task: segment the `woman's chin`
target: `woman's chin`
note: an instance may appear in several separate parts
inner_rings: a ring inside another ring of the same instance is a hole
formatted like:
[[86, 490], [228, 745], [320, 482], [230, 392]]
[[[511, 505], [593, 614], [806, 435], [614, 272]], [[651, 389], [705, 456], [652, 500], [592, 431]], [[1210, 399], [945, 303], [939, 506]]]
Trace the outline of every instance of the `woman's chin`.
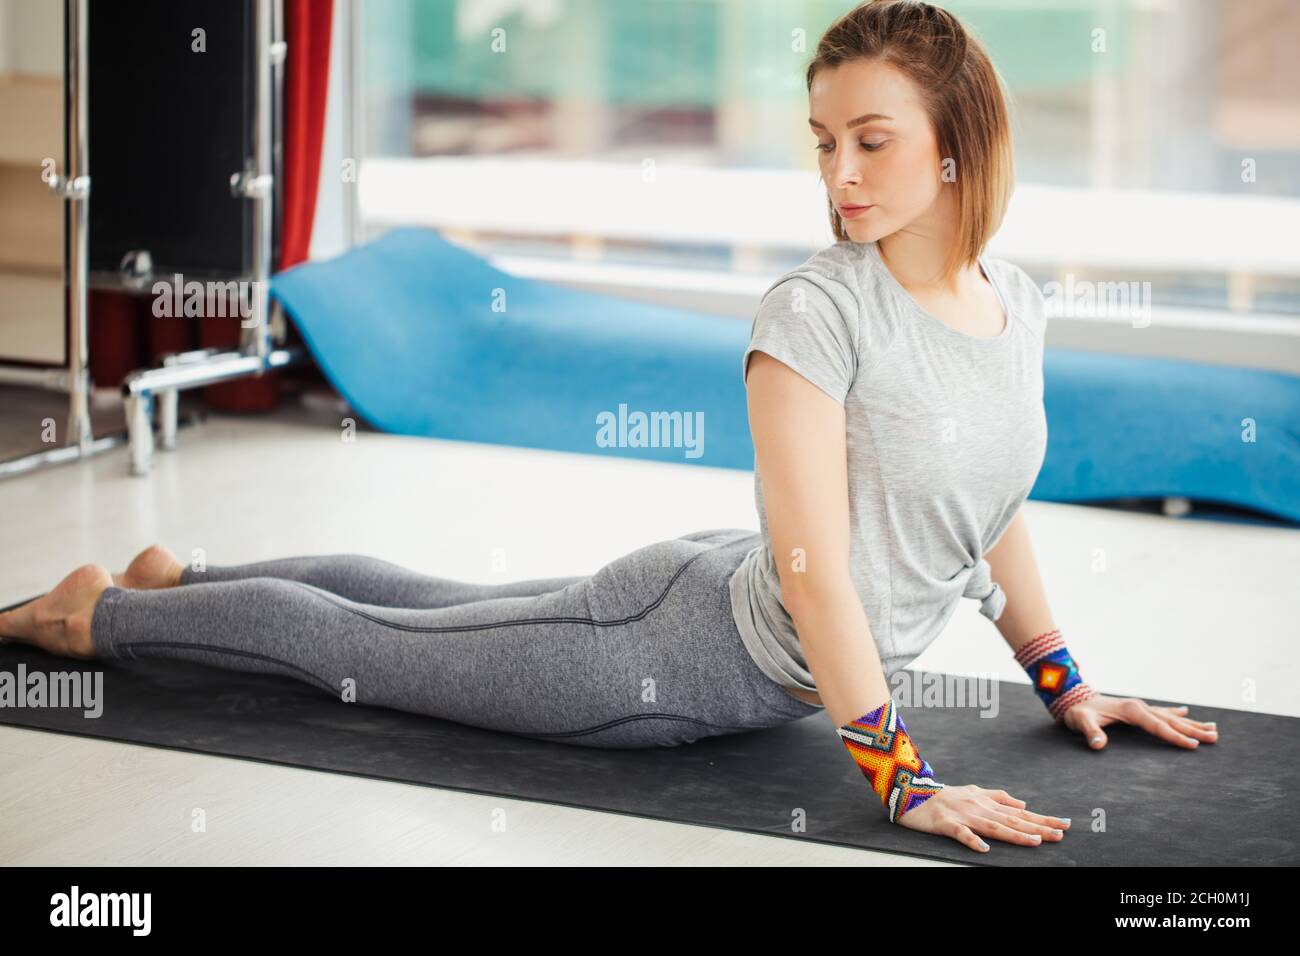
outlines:
[[845, 233], [850, 240], [857, 243], [868, 243], [874, 241], [877, 237], [876, 230], [863, 223], [851, 221], [844, 221], [844, 228]]

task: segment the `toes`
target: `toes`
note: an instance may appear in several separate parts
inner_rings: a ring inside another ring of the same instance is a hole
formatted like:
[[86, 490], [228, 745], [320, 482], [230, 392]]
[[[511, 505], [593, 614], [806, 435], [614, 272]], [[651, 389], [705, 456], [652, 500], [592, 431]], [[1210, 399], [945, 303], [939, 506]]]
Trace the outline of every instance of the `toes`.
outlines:
[[92, 651], [89, 639], [90, 627], [94, 609], [105, 588], [114, 584], [113, 577], [104, 566], [91, 564], [78, 567], [48, 593], [22, 606], [0, 615], [0, 636], [32, 643], [50, 652], [82, 656]]
[[33, 606], [40, 598], [19, 607], [0, 614], [0, 636], [12, 638], [23, 638], [31, 635], [32, 624]]

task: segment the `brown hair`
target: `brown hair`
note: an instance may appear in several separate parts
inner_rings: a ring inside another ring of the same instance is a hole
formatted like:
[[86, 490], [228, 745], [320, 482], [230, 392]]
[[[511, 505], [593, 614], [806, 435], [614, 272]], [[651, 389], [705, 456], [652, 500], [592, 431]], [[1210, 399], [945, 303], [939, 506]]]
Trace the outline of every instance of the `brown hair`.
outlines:
[[[1000, 79], [983, 46], [954, 15], [934, 5], [916, 0], [868, 0], [836, 20], [822, 36], [806, 72], [809, 91], [817, 71], [860, 59], [879, 59], [897, 67], [914, 82], [921, 92], [935, 135], [940, 157], [955, 160], [959, 210], [958, 237], [944, 267], [949, 276], [964, 265], [974, 265], [989, 239], [999, 228], [1014, 186], [1014, 162], [1007, 107]], [[837, 240], [848, 239], [835, 204], [827, 195], [832, 228]]]

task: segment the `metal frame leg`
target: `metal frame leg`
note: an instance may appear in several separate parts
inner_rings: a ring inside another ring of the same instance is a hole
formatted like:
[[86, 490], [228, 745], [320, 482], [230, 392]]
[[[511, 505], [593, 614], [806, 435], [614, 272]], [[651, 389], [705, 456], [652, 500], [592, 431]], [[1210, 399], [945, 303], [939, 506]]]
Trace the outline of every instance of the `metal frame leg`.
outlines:
[[130, 471], [132, 475], [147, 475], [151, 469], [154, 444], [152, 413], [153, 397], [147, 390], [136, 393], [126, 393], [124, 397], [129, 438], [130, 458]]
[[159, 436], [158, 447], [163, 450], [170, 451], [175, 450], [177, 442], [177, 436], [179, 393], [177, 389], [168, 389], [158, 393], [157, 409], [159, 429]]

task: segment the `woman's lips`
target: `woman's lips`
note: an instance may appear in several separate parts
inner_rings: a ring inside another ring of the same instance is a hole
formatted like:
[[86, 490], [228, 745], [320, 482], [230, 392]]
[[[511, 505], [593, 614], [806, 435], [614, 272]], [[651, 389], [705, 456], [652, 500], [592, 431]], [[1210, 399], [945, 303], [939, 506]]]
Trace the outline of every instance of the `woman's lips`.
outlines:
[[864, 214], [874, 207], [873, 205], [861, 206], [855, 206], [841, 205], [839, 209], [841, 217], [847, 219], [851, 219], [856, 218]]

